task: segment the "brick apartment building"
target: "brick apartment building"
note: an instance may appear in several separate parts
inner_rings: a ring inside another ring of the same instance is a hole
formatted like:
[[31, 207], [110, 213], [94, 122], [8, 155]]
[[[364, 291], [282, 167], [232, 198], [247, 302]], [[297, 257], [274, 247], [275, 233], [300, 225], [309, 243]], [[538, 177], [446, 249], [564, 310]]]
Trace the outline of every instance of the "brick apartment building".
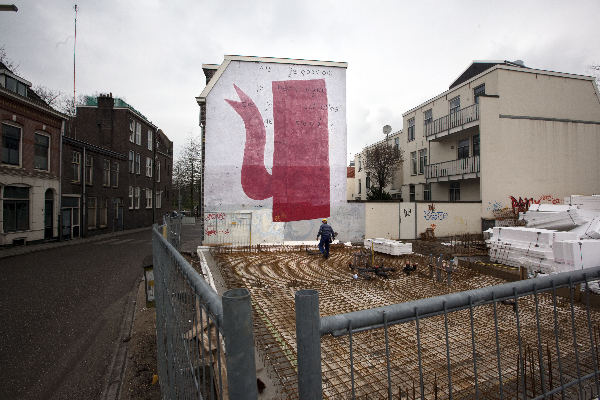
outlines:
[[60, 138], [66, 116], [53, 109], [38, 96], [31, 88], [31, 83], [15, 74], [0, 62], [0, 123], [2, 136], [0, 158], [0, 245], [20, 244], [58, 237], [58, 220], [60, 181]]
[[166, 135], [138, 111], [124, 101], [109, 94], [87, 99], [84, 105], [77, 106], [77, 113], [64, 137], [62, 190], [62, 228], [64, 238], [72, 238], [119, 230], [148, 226], [157, 221], [170, 209], [169, 205], [172, 177], [172, 163], [173, 145]]

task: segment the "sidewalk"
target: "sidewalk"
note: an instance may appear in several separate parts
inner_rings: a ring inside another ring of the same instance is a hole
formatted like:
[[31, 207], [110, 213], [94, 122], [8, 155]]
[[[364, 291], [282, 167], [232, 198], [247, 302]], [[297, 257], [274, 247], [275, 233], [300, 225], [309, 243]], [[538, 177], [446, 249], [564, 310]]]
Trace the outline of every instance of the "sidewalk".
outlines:
[[75, 239], [34, 244], [20, 246], [8, 247], [0, 250], [0, 259], [26, 254], [52, 249], [98, 241], [105, 239], [125, 235], [152, 229], [152, 226], [139, 228], [96, 235], [88, 238]]

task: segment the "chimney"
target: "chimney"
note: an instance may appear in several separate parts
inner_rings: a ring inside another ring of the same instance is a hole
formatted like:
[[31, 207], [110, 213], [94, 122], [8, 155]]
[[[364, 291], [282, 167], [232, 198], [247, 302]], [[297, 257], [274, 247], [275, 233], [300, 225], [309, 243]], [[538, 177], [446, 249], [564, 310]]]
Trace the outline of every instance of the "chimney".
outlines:
[[114, 106], [114, 100], [112, 96], [112, 93], [108, 94], [100, 94], [97, 98], [98, 108], [107, 108], [112, 109]]

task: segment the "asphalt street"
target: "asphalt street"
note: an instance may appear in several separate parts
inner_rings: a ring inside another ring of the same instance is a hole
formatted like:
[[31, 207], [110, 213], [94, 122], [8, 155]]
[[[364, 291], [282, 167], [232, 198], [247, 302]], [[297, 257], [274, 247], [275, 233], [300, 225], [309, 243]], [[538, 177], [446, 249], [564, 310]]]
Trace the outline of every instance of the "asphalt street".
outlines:
[[149, 230], [100, 240], [7, 258], [0, 260], [0, 399], [100, 399], [105, 386], [115, 348], [120, 341], [119, 334], [130, 296], [142, 276], [142, 262], [145, 256], [151, 255], [151, 231]]

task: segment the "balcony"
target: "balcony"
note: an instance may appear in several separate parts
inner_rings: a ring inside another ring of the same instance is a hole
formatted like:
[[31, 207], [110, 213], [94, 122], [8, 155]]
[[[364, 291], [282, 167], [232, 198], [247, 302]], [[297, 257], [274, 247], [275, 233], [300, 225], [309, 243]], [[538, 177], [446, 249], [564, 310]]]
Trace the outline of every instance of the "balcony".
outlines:
[[467, 158], [449, 161], [425, 166], [425, 176], [427, 183], [454, 180], [475, 178], [479, 177], [480, 167], [480, 155]]
[[478, 104], [474, 104], [468, 107], [463, 108], [428, 123], [425, 123], [424, 128], [425, 135], [428, 140], [433, 140], [471, 127], [477, 125], [479, 122], [479, 108]]

